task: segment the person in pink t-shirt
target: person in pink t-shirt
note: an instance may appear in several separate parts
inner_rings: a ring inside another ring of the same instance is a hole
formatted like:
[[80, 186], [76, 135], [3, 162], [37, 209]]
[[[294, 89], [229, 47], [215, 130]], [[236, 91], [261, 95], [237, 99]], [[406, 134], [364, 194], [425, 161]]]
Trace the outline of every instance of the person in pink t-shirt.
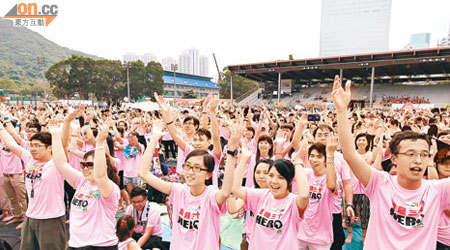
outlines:
[[450, 179], [428, 181], [423, 179], [423, 176], [430, 158], [430, 147], [431, 143], [427, 135], [411, 131], [398, 132], [392, 139], [389, 146], [391, 154], [391, 161], [397, 165], [397, 176], [393, 176], [370, 167], [360, 156], [356, 151], [352, 140], [351, 127], [347, 112], [347, 108], [351, 99], [351, 81], [346, 82], [345, 91], [341, 86], [340, 77], [336, 75], [332, 95], [333, 103], [337, 111], [338, 133], [344, 156], [352, 170], [363, 186], [365, 194], [369, 197], [371, 205], [371, 212], [364, 249], [435, 249], [440, 216], [444, 210], [450, 209]]
[[[439, 225], [437, 235], [437, 250], [443, 250], [450, 249], [450, 210], [446, 210], [442, 213]], [[450, 146], [446, 146], [439, 150], [435, 158], [436, 168], [439, 178], [440, 179], [450, 179], [450, 152], [448, 149]], [[442, 142], [450, 145], [450, 130], [446, 130], [438, 133], [438, 139]]]
[[142, 249], [132, 237], [131, 237], [134, 232], [134, 229], [135, 225], [133, 217], [129, 215], [124, 215], [118, 219], [116, 226], [116, 234], [119, 240], [118, 249], [119, 250], [140, 250]]
[[29, 202], [25, 217], [21, 235], [21, 249], [64, 249], [66, 244], [65, 225], [64, 182], [64, 181], [54, 165], [52, 158], [52, 143], [51, 134], [47, 132], [43, 132], [37, 133], [30, 138], [30, 151], [28, 151], [18, 145], [11, 135], [5, 129], [0, 122], [0, 135], [3, 141], [10, 150], [24, 162], [26, 172], [25, 177], [25, 183]]
[[[77, 171], [68, 164], [62, 142], [61, 135], [63, 130], [56, 121], [51, 120], [49, 124], [49, 129], [52, 134], [52, 144], [53, 158], [57, 169], [60, 173], [75, 190], [75, 195], [71, 202], [70, 213], [70, 225], [69, 229], [70, 239], [68, 243], [70, 250], [87, 247], [102, 247], [102, 249], [117, 249], [118, 239], [116, 235], [115, 224], [115, 216], [118, 206], [120, 191], [118, 187], [119, 179], [117, 172], [110, 162], [107, 162], [106, 153], [106, 138], [108, 134], [108, 126], [103, 126], [99, 127], [96, 142], [96, 146], [95, 150], [90, 151], [85, 154], [81, 163], [82, 172]], [[80, 109], [75, 112], [81, 112]]]
[[[337, 190], [336, 171], [334, 165], [334, 153], [338, 144], [336, 135], [330, 134], [326, 146], [321, 143], [314, 143], [308, 150], [308, 158], [312, 168], [307, 174], [310, 185], [310, 198], [308, 207], [304, 214], [304, 219], [300, 222], [300, 226], [298, 232], [299, 246], [299, 250], [315, 249], [320, 250], [320, 249], [327, 250], [331, 247], [333, 240], [333, 209], [335, 197], [338, 193]], [[301, 155], [296, 159], [301, 159]]]
[[[168, 194], [173, 213], [172, 218], [172, 240], [170, 249], [174, 250], [219, 249], [220, 215], [226, 212], [226, 200], [230, 194], [233, 180], [234, 157], [236, 148], [242, 135], [242, 131], [231, 138], [228, 144], [230, 151], [225, 169], [224, 182], [221, 191], [213, 186], [207, 186], [206, 181], [211, 178], [214, 170], [214, 159], [206, 150], [195, 150], [186, 156], [186, 160], [183, 166], [186, 184], [170, 183], [162, 180], [153, 175], [150, 171], [154, 149], [157, 143], [162, 136], [163, 124], [161, 120], [153, 123], [152, 138], [148, 147], [145, 152], [139, 167], [139, 176], [147, 183], [155, 189], [163, 193]], [[236, 127], [243, 124], [241, 121]]]
[[[229, 213], [232, 214], [238, 213], [243, 207], [245, 210], [245, 216], [246, 214], [243, 230], [241, 246], [241, 250], [248, 249], [252, 231], [255, 220], [255, 211], [249, 209], [245, 206], [245, 202], [237, 197], [231, 196], [227, 201], [227, 208]], [[273, 165], [273, 161], [269, 159], [262, 159], [254, 169], [254, 186], [257, 190], [258, 188], [264, 189], [268, 188], [266, 180], [269, 168]], [[234, 182], [242, 183], [243, 176], [248, 167], [247, 163], [251, 156], [250, 152], [249, 154], [243, 154], [241, 155], [239, 164], [235, 172]], [[253, 152], [250, 147], [246, 148], [251, 152]]]
[[[289, 161], [285, 159], [279, 159], [270, 167], [266, 180], [269, 189], [258, 189], [243, 187], [238, 179], [233, 182], [233, 194], [245, 202], [246, 210], [255, 211], [255, 222], [251, 231], [251, 236], [248, 249], [298, 249], [298, 243], [297, 237], [299, 224], [308, 205], [309, 197], [309, 186], [303, 165], [299, 163], [295, 166]], [[296, 175], [298, 195], [290, 193], [292, 182]], [[251, 156], [251, 151], [243, 147], [242, 154], [246, 157]]]
[[134, 187], [130, 194], [132, 206], [127, 207], [126, 214], [132, 216], [135, 222], [135, 229], [132, 236], [137, 242], [140, 247], [144, 249], [152, 249], [156, 248], [162, 244], [162, 230], [160, 213], [158, 207], [155, 206], [155, 204], [151, 204], [147, 199], [147, 191], [140, 187]]

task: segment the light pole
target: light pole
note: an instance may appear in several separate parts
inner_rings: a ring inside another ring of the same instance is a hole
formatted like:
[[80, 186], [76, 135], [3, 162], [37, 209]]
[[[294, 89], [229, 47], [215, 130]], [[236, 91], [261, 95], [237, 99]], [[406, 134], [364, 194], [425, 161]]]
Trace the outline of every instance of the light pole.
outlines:
[[178, 68], [178, 65], [176, 64], [171, 64], [171, 68], [173, 72], [174, 76], [174, 98], [176, 99], [177, 94], [176, 81], [176, 72]]
[[130, 95], [130, 86], [129, 71], [129, 62], [124, 62], [127, 68], [127, 88], [128, 102], [131, 102]]

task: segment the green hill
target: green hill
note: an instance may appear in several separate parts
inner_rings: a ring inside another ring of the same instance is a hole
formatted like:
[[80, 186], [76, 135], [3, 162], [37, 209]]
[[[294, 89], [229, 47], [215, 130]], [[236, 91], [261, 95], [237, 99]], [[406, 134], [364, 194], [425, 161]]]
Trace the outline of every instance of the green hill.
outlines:
[[[39, 79], [43, 79], [45, 71], [52, 65], [59, 61], [67, 58], [74, 54], [92, 58], [93, 59], [100, 59], [99, 57], [68, 49], [50, 41], [38, 33], [23, 27], [14, 27], [11, 20], [0, 18], [0, 78], [5, 78], [12, 79], [16, 84], [32, 83]], [[38, 57], [40, 58], [38, 63]]]

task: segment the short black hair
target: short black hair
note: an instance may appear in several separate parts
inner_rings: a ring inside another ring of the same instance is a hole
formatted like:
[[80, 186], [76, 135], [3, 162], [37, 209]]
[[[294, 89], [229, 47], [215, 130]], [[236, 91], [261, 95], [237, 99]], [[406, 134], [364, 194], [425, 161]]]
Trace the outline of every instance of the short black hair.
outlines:
[[30, 138], [30, 141], [37, 140], [41, 142], [47, 146], [51, 146], [52, 144], [52, 137], [50, 133], [48, 132], [39, 132], [35, 134]]
[[414, 140], [412, 141], [421, 140], [425, 140], [430, 148], [431, 144], [429, 137], [425, 134], [420, 133], [408, 130], [407, 131], [399, 132], [395, 134], [390, 142], [389, 147], [391, 153], [394, 154], [398, 154], [398, 147], [401, 142], [401, 141], [406, 140]]
[[130, 194], [130, 198], [133, 198], [137, 196], [142, 196], [146, 198], [147, 196], [147, 191], [144, 189], [140, 187], [135, 187], [131, 190]]
[[278, 173], [286, 179], [289, 191], [291, 191], [291, 185], [292, 181], [295, 176], [295, 168], [294, 166], [289, 160], [285, 159], [279, 159], [275, 161], [273, 165], [269, 167], [269, 172], [273, 166], [274, 167], [275, 167]]

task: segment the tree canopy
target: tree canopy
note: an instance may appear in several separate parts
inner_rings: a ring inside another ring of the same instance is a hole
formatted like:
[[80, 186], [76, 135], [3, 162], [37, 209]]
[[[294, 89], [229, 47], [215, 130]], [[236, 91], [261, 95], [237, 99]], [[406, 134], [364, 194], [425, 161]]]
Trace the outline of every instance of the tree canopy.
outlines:
[[[246, 78], [236, 75], [234, 76], [233, 77], [233, 98], [235, 99], [246, 93], [251, 90], [254, 89], [259, 86], [258, 82], [250, 80]], [[224, 75], [226, 77], [219, 82], [219, 84], [221, 88], [219, 93], [221, 98], [229, 99], [230, 97], [230, 87], [231, 73], [230, 71], [226, 71]]]

